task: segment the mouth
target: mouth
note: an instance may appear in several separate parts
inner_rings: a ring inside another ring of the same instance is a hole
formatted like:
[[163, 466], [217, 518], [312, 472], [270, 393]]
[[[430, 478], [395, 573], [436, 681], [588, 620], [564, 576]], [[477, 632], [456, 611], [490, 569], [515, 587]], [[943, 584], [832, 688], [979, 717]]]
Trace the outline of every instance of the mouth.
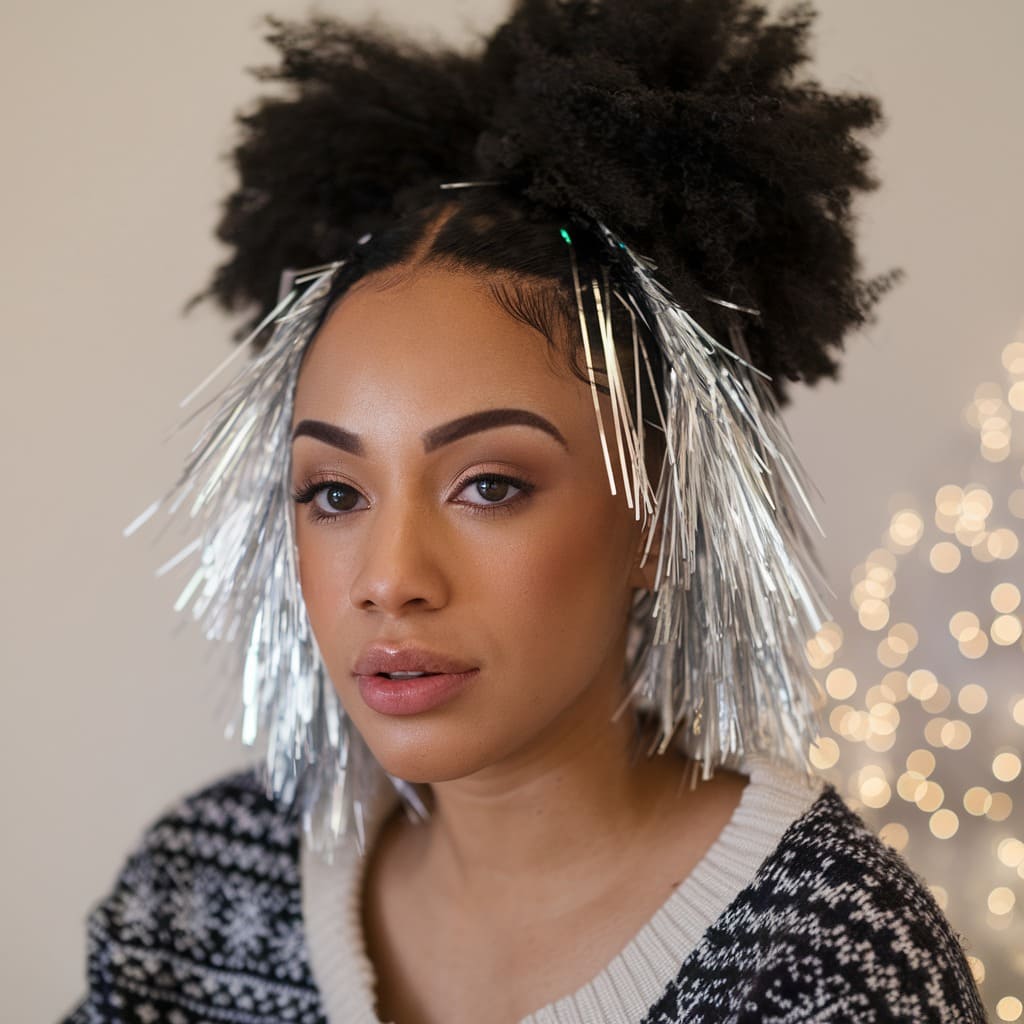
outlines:
[[411, 645], [380, 641], [364, 649], [354, 664], [352, 672], [364, 703], [376, 712], [388, 716], [401, 716], [421, 714], [449, 703], [475, 682], [480, 672], [480, 666], [459, 657]]

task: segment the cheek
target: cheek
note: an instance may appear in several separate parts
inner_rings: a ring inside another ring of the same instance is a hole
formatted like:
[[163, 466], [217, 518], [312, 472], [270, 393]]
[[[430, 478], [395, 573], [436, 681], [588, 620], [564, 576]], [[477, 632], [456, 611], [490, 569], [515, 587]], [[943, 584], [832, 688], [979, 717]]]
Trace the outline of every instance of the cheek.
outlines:
[[336, 623], [339, 610], [348, 603], [351, 557], [344, 547], [331, 539], [329, 529], [315, 527], [311, 524], [299, 522], [296, 526], [296, 540], [299, 562], [299, 574], [305, 606], [318, 643], [327, 657], [331, 637], [336, 636], [338, 630], [330, 625], [333, 619]]
[[551, 514], [522, 535], [515, 546], [498, 550], [490, 557], [503, 560], [502, 572], [507, 580], [508, 617], [516, 622], [520, 640], [528, 638], [527, 651], [563, 663], [567, 660], [591, 660], [617, 639], [627, 616], [631, 595], [628, 585], [630, 566], [629, 536], [623, 529], [619, 509], [592, 503], [586, 516], [577, 509], [553, 509]]

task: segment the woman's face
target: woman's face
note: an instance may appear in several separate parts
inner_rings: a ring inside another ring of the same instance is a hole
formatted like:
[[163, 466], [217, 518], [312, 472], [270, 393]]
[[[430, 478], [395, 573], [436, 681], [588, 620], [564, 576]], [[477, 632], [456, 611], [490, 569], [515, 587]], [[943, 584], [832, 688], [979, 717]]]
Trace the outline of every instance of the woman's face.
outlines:
[[[422, 268], [388, 286], [369, 277], [345, 296], [329, 316], [305, 359], [295, 394], [293, 472], [301, 582], [311, 624], [331, 678], [346, 711], [385, 770], [413, 782], [435, 782], [462, 777], [539, 750], [588, 728], [608, 730], [608, 711], [621, 699], [626, 630], [633, 588], [646, 586], [649, 569], [638, 569], [642, 532], [621, 496], [611, 496], [590, 393], [535, 330], [507, 316], [474, 275]], [[388, 679], [383, 672], [430, 674], [410, 679]]]

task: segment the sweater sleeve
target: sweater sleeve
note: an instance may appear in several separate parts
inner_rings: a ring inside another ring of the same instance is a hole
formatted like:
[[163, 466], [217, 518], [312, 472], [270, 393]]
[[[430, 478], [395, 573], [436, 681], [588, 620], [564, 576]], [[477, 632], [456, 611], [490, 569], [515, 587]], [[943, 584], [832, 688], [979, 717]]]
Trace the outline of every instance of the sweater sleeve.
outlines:
[[225, 779], [189, 797], [154, 823], [127, 859], [109, 894], [95, 907], [88, 918], [87, 993], [61, 1024], [189, 1024], [193, 1022], [259, 1024], [286, 1019], [302, 1024], [323, 1024], [319, 998], [310, 973], [302, 923], [298, 865], [298, 829], [288, 815], [265, 797], [252, 773]]
[[924, 884], [899, 855], [879, 841], [844, 803], [831, 786], [809, 811], [792, 825], [749, 885], [705, 935], [699, 947], [685, 961], [675, 981], [645, 1019], [645, 1024], [674, 1024], [678, 1022], [728, 1021], [732, 1024], [834, 1024], [854, 1020], [864, 1024], [982, 1024], [987, 1019], [960, 941]]

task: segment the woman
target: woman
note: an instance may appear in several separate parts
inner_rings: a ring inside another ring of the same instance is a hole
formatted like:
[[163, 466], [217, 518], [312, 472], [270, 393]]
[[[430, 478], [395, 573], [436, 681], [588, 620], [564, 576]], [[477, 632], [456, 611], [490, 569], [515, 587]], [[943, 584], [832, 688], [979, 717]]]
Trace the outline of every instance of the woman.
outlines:
[[203, 518], [198, 565], [182, 597], [210, 635], [242, 643], [242, 739], [267, 739], [266, 778], [232, 777], [188, 799], [153, 827], [90, 922], [90, 992], [71, 1021], [583, 1022], [983, 1020], [980, 1003], [957, 940], [920, 881], [802, 766], [815, 723], [801, 647], [819, 621], [798, 476], [776, 410], [786, 382], [836, 372], [830, 352], [894, 279], [861, 280], [850, 234], [850, 198], [872, 184], [857, 133], [879, 120], [874, 102], [796, 81], [810, 15], [801, 7], [775, 21], [742, 0], [525, 1], [474, 57], [423, 50], [385, 35], [324, 20], [275, 27], [290, 96], [269, 98], [243, 119], [239, 189], [228, 201], [220, 235], [236, 249], [210, 290], [223, 303], [268, 306], [282, 268], [291, 290], [256, 326], [262, 352], [228, 384], [167, 508]]

